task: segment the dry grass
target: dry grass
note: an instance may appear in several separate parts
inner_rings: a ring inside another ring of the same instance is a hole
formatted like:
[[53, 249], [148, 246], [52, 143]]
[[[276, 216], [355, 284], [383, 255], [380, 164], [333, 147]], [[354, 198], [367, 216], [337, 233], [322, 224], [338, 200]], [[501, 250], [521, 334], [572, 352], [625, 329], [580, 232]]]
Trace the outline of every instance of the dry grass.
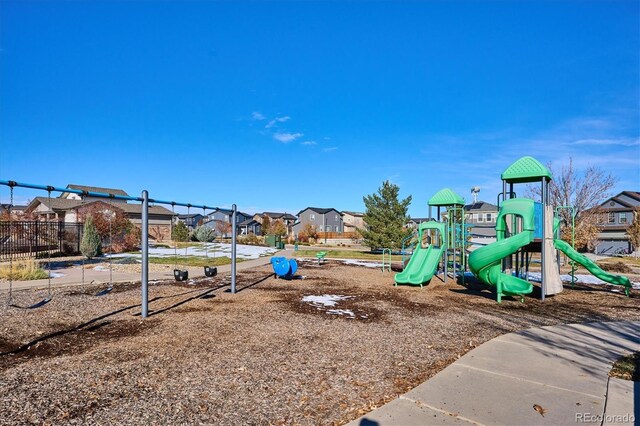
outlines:
[[[38, 311], [0, 307], [0, 387], [5, 390], [1, 397], [0, 424], [304, 424], [344, 424], [423, 382], [472, 348], [501, 334], [534, 326], [593, 321], [640, 320], [637, 290], [629, 299], [604, 287], [577, 286], [543, 302], [530, 297], [525, 304], [506, 299], [501, 306], [494, 302], [491, 292], [479, 284], [461, 285], [436, 279], [426, 288], [394, 287], [392, 274], [331, 261], [324, 265], [301, 262], [299, 273], [307, 278], [289, 281], [274, 279], [268, 266], [238, 274], [238, 294], [225, 293], [229, 279], [220, 276], [191, 286], [169, 282], [150, 287], [152, 316], [145, 320], [139, 319], [139, 285], [118, 286], [108, 296], [94, 297], [98, 287], [56, 289], [53, 301]], [[335, 307], [353, 311], [354, 317], [335, 315], [301, 301], [304, 295], [351, 295]], [[40, 298], [38, 292], [20, 292], [15, 295], [19, 306]]]
[[38, 265], [40, 264], [34, 260], [21, 260], [17, 261], [14, 261], [11, 266], [7, 263], [0, 266], [0, 279], [5, 280], [14, 279], [12, 280], [21, 281], [43, 279], [48, 277], [48, 273]]

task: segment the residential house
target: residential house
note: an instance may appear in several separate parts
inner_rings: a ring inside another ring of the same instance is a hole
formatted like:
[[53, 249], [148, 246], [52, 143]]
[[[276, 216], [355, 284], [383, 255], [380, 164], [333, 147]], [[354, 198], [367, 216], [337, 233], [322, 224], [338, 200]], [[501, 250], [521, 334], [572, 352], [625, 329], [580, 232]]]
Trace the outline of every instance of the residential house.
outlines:
[[414, 230], [417, 230], [419, 225], [424, 222], [432, 221], [435, 219], [429, 218], [410, 218], [406, 225], [406, 227]]
[[183, 222], [191, 233], [203, 220], [206, 217], [201, 214], [180, 214], [176, 215], [174, 223]]
[[287, 228], [287, 236], [292, 235], [293, 233], [293, 225], [297, 222], [297, 217], [291, 214], [284, 212], [265, 212], [254, 214], [253, 219], [258, 223], [262, 224], [266, 215], [269, 219], [272, 222], [277, 220], [281, 220]]
[[[217, 208], [206, 215], [206, 216], [203, 220], [203, 226], [211, 227], [217, 235], [221, 235], [219, 223], [231, 223], [233, 211], [231, 209]], [[241, 229], [240, 224], [252, 217], [251, 215], [238, 211], [236, 213], [236, 220], [237, 232], [240, 233]], [[223, 236], [226, 237], [230, 236], [231, 232], [224, 232]]]
[[495, 227], [499, 209], [497, 205], [482, 201], [476, 201], [472, 203], [464, 206], [465, 216], [465, 223], [473, 226], [469, 228], [470, 232], [476, 236], [487, 238], [495, 238], [496, 234]]
[[600, 212], [598, 219], [598, 224], [601, 230], [598, 236], [598, 241], [596, 246], [595, 253], [604, 255], [624, 253], [630, 253], [640, 248], [633, 246], [625, 232], [634, 219], [634, 214], [638, 214], [640, 207], [640, 192], [636, 191], [624, 191], [602, 202], [598, 208]]
[[[20, 219], [20, 217], [24, 216], [26, 210], [28, 206], [24, 205], [13, 205], [11, 208], [11, 212], [14, 219]], [[10, 204], [0, 204], [0, 214], [4, 214], [4, 213], [9, 211]]]
[[[98, 203], [103, 204], [106, 210], [110, 207], [120, 209], [133, 224], [141, 227], [142, 208], [141, 203], [127, 203], [126, 200], [108, 199], [64, 192], [58, 197], [35, 197], [24, 212], [55, 220], [67, 223], [82, 223], [82, 210]], [[149, 225], [151, 238], [164, 239], [170, 237], [170, 233], [173, 213], [169, 210], [161, 206], [149, 205]], [[126, 192], [120, 189], [116, 189], [75, 185], [68, 185], [67, 188], [90, 192], [95, 192], [118, 195], [127, 196]]]
[[343, 211], [342, 213], [344, 229], [344, 232], [353, 233], [360, 229], [365, 229], [366, 225], [364, 221], [364, 213], [348, 211]]
[[298, 221], [293, 226], [293, 231], [296, 236], [303, 230], [306, 224], [312, 224], [320, 232], [344, 233], [344, 230], [342, 214], [334, 208], [326, 208], [308, 207], [298, 213]]
[[253, 218], [249, 218], [239, 224], [240, 231], [240, 235], [250, 235], [248, 234], [261, 235], [262, 233], [262, 224]]

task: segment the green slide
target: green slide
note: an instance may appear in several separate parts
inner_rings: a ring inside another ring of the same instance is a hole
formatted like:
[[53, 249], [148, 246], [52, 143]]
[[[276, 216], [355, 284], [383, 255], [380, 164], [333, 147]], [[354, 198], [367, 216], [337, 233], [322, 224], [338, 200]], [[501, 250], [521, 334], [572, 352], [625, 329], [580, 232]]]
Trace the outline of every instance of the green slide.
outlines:
[[435, 273], [445, 247], [444, 241], [438, 244], [430, 244], [425, 248], [421, 246], [422, 236], [425, 230], [435, 230], [436, 238], [441, 240], [444, 233], [444, 224], [435, 222], [426, 222], [420, 225], [419, 232], [419, 241], [409, 261], [402, 272], [396, 274], [394, 278], [396, 285], [400, 284], [417, 285], [423, 286], [423, 283], [429, 282]]
[[[497, 301], [501, 302], [502, 296], [514, 296], [532, 293], [533, 287], [530, 282], [501, 272], [501, 260], [506, 257], [516, 252], [521, 248], [527, 245], [533, 240], [534, 218], [534, 202], [529, 199], [514, 198], [504, 202], [502, 206], [496, 222], [497, 241], [486, 246], [474, 250], [470, 255], [468, 261], [470, 269], [479, 279], [488, 284], [496, 287]], [[505, 238], [506, 225], [505, 216], [510, 214], [521, 216], [523, 224], [523, 232], [517, 234], [510, 237]]]
[[569, 244], [564, 241], [559, 239], [554, 239], [554, 246], [559, 250], [566, 254], [569, 258], [583, 266], [593, 275], [601, 280], [614, 285], [625, 286], [625, 294], [629, 297], [629, 292], [632, 285], [628, 277], [624, 276], [616, 275], [607, 272], [603, 270], [594, 262], [582, 254], [577, 252]]

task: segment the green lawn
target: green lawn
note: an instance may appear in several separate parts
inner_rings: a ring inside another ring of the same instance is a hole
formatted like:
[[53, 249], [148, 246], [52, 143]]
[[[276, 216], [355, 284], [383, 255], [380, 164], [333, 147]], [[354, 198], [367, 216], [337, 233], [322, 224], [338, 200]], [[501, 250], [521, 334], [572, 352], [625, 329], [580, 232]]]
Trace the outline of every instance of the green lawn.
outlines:
[[[301, 248], [300, 251], [294, 252], [294, 256], [315, 258], [316, 253], [323, 251], [327, 253], [326, 257], [329, 258], [355, 259], [360, 260], [369, 260], [382, 261], [382, 254], [374, 254], [367, 251], [344, 250], [320, 248], [321, 249], [313, 249]], [[402, 256], [398, 255], [392, 255], [392, 261], [402, 261]]]
[[640, 381], [640, 352], [637, 352], [630, 355], [623, 357], [614, 363], [613, 367], [609, 375], [615, 377], [627, 380]]
[[[231, 263], [231, 258], [222, 256], [214, 258], [213, 257], [195, 256], [177, 256], [179, 257], [170, 256], [168, 257], [149, 257], [149, 263], [185, 266], [215, 266], [229, 264]], [[241, 262], [246, 259], [237, 258], [237, 262]]]

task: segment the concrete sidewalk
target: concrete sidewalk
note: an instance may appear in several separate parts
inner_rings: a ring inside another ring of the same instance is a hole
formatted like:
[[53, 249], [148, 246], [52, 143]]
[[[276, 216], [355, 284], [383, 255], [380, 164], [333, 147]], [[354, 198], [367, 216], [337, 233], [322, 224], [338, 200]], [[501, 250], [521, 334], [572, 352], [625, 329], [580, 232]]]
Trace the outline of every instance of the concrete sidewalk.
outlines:
[[[58, 272], [65, 274], [64, 276], [50, 279], [52, 287], [63, 287], [79, 285], [82, 283], [82, 272], [81, 267], [73, 267], [51, 271], [55, 273]], [[103, 284], [109, 282], [109, 268], [98, 270], [86, 267], [84, 274], [84, 281], [86, 285], [92, 281], [96, 284]], [[269, 264], [272, 256], [267, 256], [260, 258], [242, 261], [237, 263], [237, 271], [249, 269]], [[48, 279], [41, 280], [21, 281], [14, 281], [12, 290], [43, 288], [48, 286]], [[141, 277], [140, 273], [113, 272], [113, 283], [126, 283], [140, 281]], [[168, 280], [173, 280], [173, 267], [168, 270], [161, 272], [149, 272], [149, 281]], [[189, 278], [200, 278], [204, 277], [204, 272], [203, 267], [188, 267], [189, 274]], [[217, 266], [219, 274], [230, 274], [231, 270], [231, 264]], [[282, 250], [273, 255], [276, 256], [283, 256], [290, 257], [293, 252], [289, 250]], [[0, 284], [0, 293], [8, 291], [9, 285], [8, 281], [2, 281]]]
[[[351, 425], [425, 425], [448, 424], [516, 425], [632, 424], [640, 424], [640, 383], [607, 377], [612, 363], [621, 356], [640, 350], [640, 322], [610, 322], [542, 327], [504, 335], [485, 343], [467, 354], [424, 383], [393, 401], [348, 424]], [[544, 416], [534, 409], [534, 404], [544, 409]]]

